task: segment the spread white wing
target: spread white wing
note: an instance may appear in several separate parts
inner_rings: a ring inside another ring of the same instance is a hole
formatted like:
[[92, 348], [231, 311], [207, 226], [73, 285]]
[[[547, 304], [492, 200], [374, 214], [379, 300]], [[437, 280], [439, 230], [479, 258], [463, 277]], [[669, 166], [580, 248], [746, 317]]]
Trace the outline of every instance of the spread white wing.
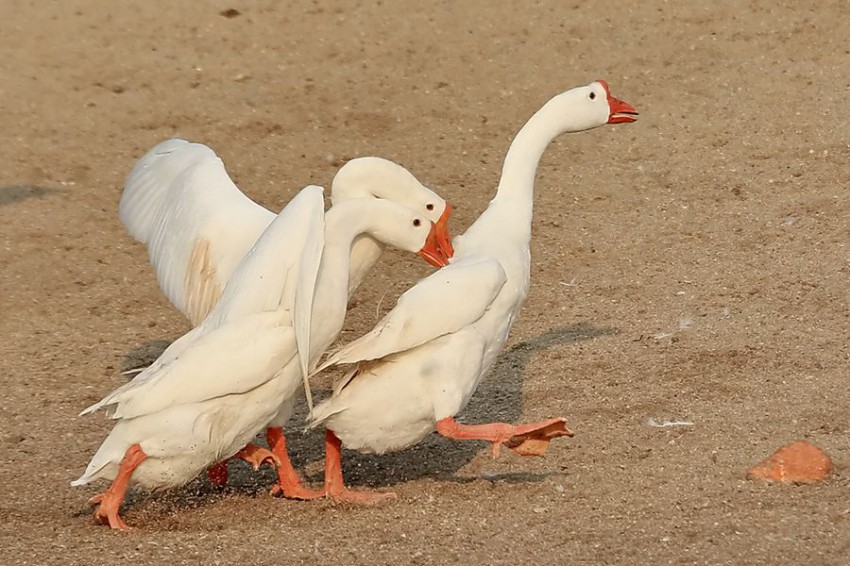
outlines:
[[217, 302], [229, 278], [245, 254], [274, 219], [275, 214], [249, 199], [230, 179], [220, 158], [205, 145], [173, 139], [159, 144], [138, 161], [127, 178], [119, 207], [119, 217], [131, 235], [146, 246], [160, 286], [170, 301], [196, 326], [203, 320]]
[[331, 356], [317, 369], [315, 374], [332, 365], [348, 364], [377, 359], [418, 346], [441, 336], [455, 332], [473, 323], [481, 318], [496, 298], [506, 281], [506, 274], [498, 261], [492, 259], [482, 260], [469, 259], [457, 262], [441, 269], [419, 282], [400, 297], [396, 305], [374, 329], [360, 338], [348, 344]]
[[[236, 393], [244, 393], [267, 382], [296, 354], [305, 373], [309, 362], [309, 339], [312, 299], [324, 242], [324, 205], [322, 187], [309, 186], [297, 194], [264, 232], [243, 258], [224, 290], [221, 299], [201, 325], [191, 331], [163, 353], [161, 357], [127, 384], [85, 410], [82, 415], [106, 406], [112, 418], [130, 418], [155, 412], [171, 405], [198, 402]], [[319, 258], [310, 257], [301, 250], [317, 250]]]

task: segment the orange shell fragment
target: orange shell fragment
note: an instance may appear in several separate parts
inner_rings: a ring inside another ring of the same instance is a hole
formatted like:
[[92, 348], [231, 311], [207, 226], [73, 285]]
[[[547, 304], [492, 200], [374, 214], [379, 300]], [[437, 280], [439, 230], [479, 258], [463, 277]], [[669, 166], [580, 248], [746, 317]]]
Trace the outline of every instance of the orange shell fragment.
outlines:
[[829, 474], [832, 468], [832, 462], [828, 455], [821, 449], [807, 442], [797, 441], [779, 448], [773, 455], [750, 469], [747, 475], [748, 479], [760, 479], [772, 482], [793, 483], [813, 483], [821, 480]]

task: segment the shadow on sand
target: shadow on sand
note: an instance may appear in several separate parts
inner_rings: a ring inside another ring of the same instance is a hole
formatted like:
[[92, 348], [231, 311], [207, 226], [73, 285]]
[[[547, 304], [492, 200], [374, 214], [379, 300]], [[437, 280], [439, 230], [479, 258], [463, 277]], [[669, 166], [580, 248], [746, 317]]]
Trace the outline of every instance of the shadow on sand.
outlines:
[[49, 195], [65, 191], [61, 189], [43, 187], [26, 185], [11, 185], [9, 186], [0, 187], [0, 206], [10, 205], [32, 198], [43, 198]]
[[[538, 352], [556, 346], [564, 346], [602, 336], [616, 334], [616, 329], [594, 327], [586, 322], [553, 329], [513, 346], [501, 355], [492, 369], [484, 378], [461, 416], [463, 422], [473, 424], [499, 421], [511, 423], [520, 423], [522, 411], [522, 384], [527, 365]], [[415, 446], [399, 452], [381, 455], [365, 455], [350, 451], [343, 451], [343, 466], [346, 482], [352, 485], [365, 485], [375, 487], [387, 486], [425, 477], [430, 477], [446, 481], [468, 481], [454, 474], [473, 459], [482, 449], [487, 449], [486, 443], [476, 441], [462, 442], [449, 440], [433, 433]], [[301, 471], [308, 462], [323, 459], [322, 445], [323, 432], [312, 431], [308, 434], [299, 434], [294, 429], [289, 440], [294, 463]], [[534, 480], [527, 474], [510, 474], [491, 479], [522, 482]], [[303, 422], [305, 415], [303, 406], [292, 420], [293, 424]], [[309, 480], [322, 481], [320, 472]]]
[[[121, 372], [130, 372], [133, 370], [140, 370], [152, 364], [164, 351], [172, 342], [167, 340], [153, 340], [137, 346], [132, 349], [126, 354], [121, 366]], [[136, 375], [136, 372], [126, 374], [130, 380]]]
[[[366, 455], [344, 450], [343, 465], [347, 485], [355, 486], [385, 487], [425, 477], [456, 483], [467, 483], [479, 479], [454, 475], [481, 451], [488, 449], [484, 442], [457, 442], [432, 434], [414, 447], [399, 452], [382, 455]], [[462, 416], [465, 423], [480, 423], [498, 421], [516, 423], [521, 420], [523, 377], [528, 364], [538, 352], [557, 346], [565, 346], [598, 337], [616, 334], [616, 329], [595, 327], [585, 322], [554, 329], [513, 346], [499, 357], [494, 367], [481, 383]], [[213, 486], [202, 476], [183, 488], [156, 495], [142, 492], [128, 494], [127, 506], [133, 507], [138, 500], [158, 505], [184, 507], [195, 507], [209, 504], [231, 493], [256, 496], [266, 493], [275, 479], [275, 473], [266, 465], [257, 473], [241, 462], [231, 462], [229, 486], [223, 490]], [[297, 424], [304, 422], [306, 411], [303, 403], [296, 409], [288, 431], [288, 444], [293, 463], [307, 481], [315, 485], [322, 483], [323, 431], [317, 430], [299, 433]], [[147, 366], [157, 358], [168, 345], [169, 341], [159, 340], [140, 345], [129, 352], [121, 366], [125, 370]], [[486, 476], [491, 481], [518, 483], [543, 481], [549, 475], [517, 472]], [[308, 467], [313, 471], [309, 474], [303, 470]]]

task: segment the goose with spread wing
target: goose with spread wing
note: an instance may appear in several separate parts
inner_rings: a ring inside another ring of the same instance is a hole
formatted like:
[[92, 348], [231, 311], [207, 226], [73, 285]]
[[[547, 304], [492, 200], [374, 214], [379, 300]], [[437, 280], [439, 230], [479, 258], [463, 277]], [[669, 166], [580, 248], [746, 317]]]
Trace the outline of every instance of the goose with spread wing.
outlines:
[[[91, 499], [97, 506], [94, 518], [115, 528], [128, 528], [118, 513], [131, 481], [151, 490], [184, 485], [210, 464], [237, 455], [259, 466], [265, 459], [277, 464], [276, 455], [250, 442], [280, 411], [296, 393], [303, 377], [342, 327], [347, 302], [350, 250], [355, 238], [365, 233], [388, 245], [418, 253], [434, 265], [446, 265], [448, 258], [438, 241], [436, 226], [416, 212], [389, 201], [371, 198], [350, 199], [324, 213], [322, 187], [311, 186], [302, 190], [272, 221], [234, 269], [219, 300], [202, 323], [173, 343], [151, 366], [99, 402], [83, 411], [83, 415], [103, 408], [116, 423], [80, 478], [71, 485], [83, 485], [98, 479], [113, 480], [107, 491]], [[280, 254], [281, 246], [290, 246], [300, 252]]]
[[[126, 180], [119, 205], [119, 218], [131, 235], [146, 246], [160, 286], [171, 303], [187, 317], [194, 327], [200, 324], [220, 298], [222, 290], [245, 254], [277, 215], [253, 201], [237, 187], [226, 172], [223, 162], [214, 151], [205, 145], [171, 138], [155, 146], [136, 163]], [[444, 249], [451, 250], [448, 221], [452, 209], [444, 200], [417, 180], [407, 169], [391, 161], [376, 157], [360, 157], [349, 161], [339, 169], [332, 182], [331, 203], [337, 204], [348, 199], [371, 197], [390, 200], [422, 213], [426, 219], [436, 223], [438, 237]], [[370, 235], [361, 235], [352, 247], [350, 284], [353, 292], [380, 256], [383, 245]]]
[[[195, 326], [200, 325], [218, 301], [225, 286], [245, 254], [277, 215], [247, 197], [230, 178], [221, 159], [207, 146], [178, 139], [171, 139], [158, 144], [138, 161], [126, 180], [119, 207], [119, 217], [130, 234], [146, 246], [160, 286], [167, 297]], [[333, 205], [360, 198], [386, 199], [422, 213], [424, 220], [434, 222], [439, 245], [450, 256], [452, 252], [448, 226], [451, 206], [420, 182], [405, 168], [391, 161], [376, 157], [362, 157], [350, 160], [338, 170], [332, 182], [331, 199]], [[280, 461], [278, 483], [274, 490], [286, 497], [306, 498], [312, 492], [303, 489], [288, 456], [283, 428], [292, 408], [285, 405], [266, 431], [267, 443]], [[364, 232], [352, 242], [348, 293], [352, 294], [381, 255], [384, 245], [374, 237]], [[224, 486], [228, 477], [226, 461], [210, 468], [208, 474], [213, 483]], [[300, 252], [295, 244], [284, 241], [280, 243], [280, 253]]]

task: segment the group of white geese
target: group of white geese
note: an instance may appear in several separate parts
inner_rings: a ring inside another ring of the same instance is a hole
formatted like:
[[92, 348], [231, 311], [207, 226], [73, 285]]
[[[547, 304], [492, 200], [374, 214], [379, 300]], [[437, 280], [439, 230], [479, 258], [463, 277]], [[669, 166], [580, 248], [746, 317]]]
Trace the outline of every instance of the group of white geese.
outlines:
[[[277, 467], [276, 492], [293, 499], [329, 498], [370, 504], [393, 494], [348, 490], [343, 483], [340, 447], [376, 454], [408, 448], [435, 430], [446, 438], [491, 441], [495, 456], [503, 445], [523, 455], [542, 455], [552, 438], [571, 434], [562, 418], [521, 425], [502, 423], [464, 425], [455, 420], [498, 355], [529, 290], [533, 187], [537, 165], [548, 144], [560, 134], [636, 120], [636, 109], [612, 96], [603, 80], [556, 95], [531, 117], [510, 145], [495, 198], [467, 231], [452, 241], [446, 225], [452, 208], [400, 165], [372, 156], [347, 161], [332, 181], [331, 208], [325, 213], [322, 187], [309, 186], [300, 191], [277, 215], [247, 198], [230, 179], [219, 157], [205, 145], [174, 139], [158, 144], [135, 165], [126, 182], [118, 211], [131, 236], [144, 243], [164, 294], [190, 321], [194, 328], [172, 343], [149, 367], [82, 413], [104, 409], [115, 424], [75, 486], [103, 478], [113, 482], [105, 492], [92, 498], [96, 520], [113, 528], [129, 528], [118, 513], [131, 482], [153, 490], [185, 485], [205, 470], [216, 485], [227, 483], [227, 460], [237, 457], [258, 468], [265, 461]], [[407, 290], [373, 330], [320, 360], [342, 331], [348, 299], [378, 259], [385, 245], [417, 253], [439, 269]], [[283, 430], [302, 386], [308, 399], [308, 427], [325, 427], [325, 484], [317, 491], [303, 486], [288, 457]], [[351, 367], [328, 398], [313, 408], [309, 378], [337, 364]], [[269, 449], [251, 443], [264, 429]]]

